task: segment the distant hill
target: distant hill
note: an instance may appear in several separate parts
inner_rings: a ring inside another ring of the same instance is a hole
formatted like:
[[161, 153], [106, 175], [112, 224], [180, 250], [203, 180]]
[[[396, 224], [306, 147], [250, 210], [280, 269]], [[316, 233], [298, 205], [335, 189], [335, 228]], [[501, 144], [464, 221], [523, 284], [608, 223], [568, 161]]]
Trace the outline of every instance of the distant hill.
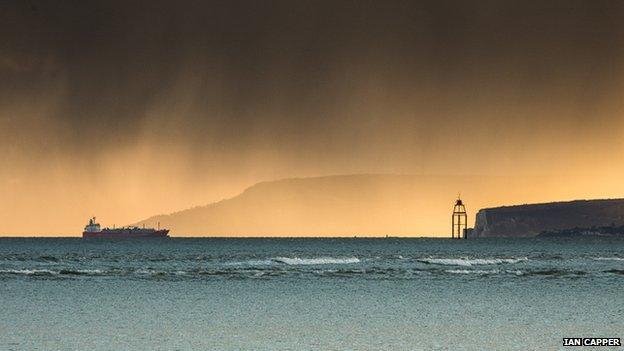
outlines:
[[474, 214], [479, 208], [492, 206], [503, 203], [521, 203], [545, 201], [555, 198], [567, 198], [581, 195], [559, 185], [557, 179], [529, 177], [439, 176], [394, 175], [341, 175], [323, 177], [288, 179], [260, 183], [250, 187], [237, 196], [214, 203], [169, 214], [156, 216], [140, 221], [137, 225], [153, 226], [158, 222], [171, 229], [172, 235], [185, 236], [355, 236], [419, 236], [450, 235], [450, 219], [452, 206], [460, 191], [469, 212], [469, 223], [474, 223]]
[[604, 200], [583, 200], [491, 208], [483, 209], [479, 211], [476, 217], [476, 224], [472, 234], [477, 237], [516, 237], [549, 236], [569, 236], [592, 235], [614, 236], [619, 235], [620, 228], [624, 223], [624, 199], [608, 199]]

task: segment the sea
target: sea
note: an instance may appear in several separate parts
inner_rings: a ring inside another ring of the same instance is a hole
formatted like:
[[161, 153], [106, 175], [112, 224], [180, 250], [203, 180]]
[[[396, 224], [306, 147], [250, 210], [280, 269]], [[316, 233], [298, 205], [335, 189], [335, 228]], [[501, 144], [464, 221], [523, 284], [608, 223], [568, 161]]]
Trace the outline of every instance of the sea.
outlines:
[[453, 350], [565, 350], [561, 339], [573, 337], [624, 337], [624, 239], [612, 238], [486, 238], [473, 240], [380, 238], [376, 239], [354, 238], [307, 239], [297, 238], [186, 238], [117, 240], [68, 238], [0, 238], [0, 350]]

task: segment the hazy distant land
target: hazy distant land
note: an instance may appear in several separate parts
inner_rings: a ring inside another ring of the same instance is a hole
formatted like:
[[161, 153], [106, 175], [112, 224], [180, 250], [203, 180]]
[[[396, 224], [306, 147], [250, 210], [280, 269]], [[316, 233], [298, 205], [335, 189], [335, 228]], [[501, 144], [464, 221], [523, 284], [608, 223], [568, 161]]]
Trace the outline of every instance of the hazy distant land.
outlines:
[[[241, 236], [375, 236], [396, 235], [400, 236], [437, 235], [447, 235], [450, 230], [450, 216], [453, 203], [460, 191], [467, 205], [470, 227], [474, 224], [475, 213], [482, 208], [509, 204], [509, 199], [515, 199], [516, 203], [546, 202], [555, 199], [564, 199], [580, 195], [560, 186], [555, 178], [519, 177], [451, 176], [385, 175], [341, 175], [321, 177], [288, 179], [260, 183], [250, 187], [237, 196], [204, 206], [195, 207], [167, 215], [159, 215], [140, 221], [138, 225], [154, 226], [158, 222], [163, 226], [170, 228], [174, 235]], [[491, 231], [478, 235], [493, 236]], [[530, 235], [537, 235], [540, 231], [531, 231]], [[547, 190], [539, 192], [533, 190], [538, 188]], [[515, 236], [506, 231], [504, 236]], [[555, 226], [547, 229], [561, 229]], [[528, 236], [524, 231], [520, 236]]]

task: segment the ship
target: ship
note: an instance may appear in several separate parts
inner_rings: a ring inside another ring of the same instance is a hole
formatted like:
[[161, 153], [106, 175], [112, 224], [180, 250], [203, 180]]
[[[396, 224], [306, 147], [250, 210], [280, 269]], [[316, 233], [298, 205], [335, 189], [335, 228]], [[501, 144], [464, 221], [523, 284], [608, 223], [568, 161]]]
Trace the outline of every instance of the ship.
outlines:
[[128, 226], [119, 228], [101, 228], [99, 223], [96, 222], [96, 217], [89, 218], [89, 223], [85, 226], [82, 237], [85, 238], [164, 238], [169, 237], [169, 229], [160, 229], [160, 223], [158, 223], [158, 229], [132, 226]]

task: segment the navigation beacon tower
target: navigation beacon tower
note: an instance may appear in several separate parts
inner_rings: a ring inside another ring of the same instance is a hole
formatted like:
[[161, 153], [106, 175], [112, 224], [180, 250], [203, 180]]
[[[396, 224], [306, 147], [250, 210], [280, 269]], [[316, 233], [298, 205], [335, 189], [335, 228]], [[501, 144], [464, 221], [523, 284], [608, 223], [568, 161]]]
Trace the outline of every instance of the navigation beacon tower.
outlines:
[[467, 215], [465, 207], [462, 201], [458, 195], [458, 197], [453, 208], [452, 221], [452, 238], [455, 239], [455, 238], [459, 239], [463, 238], [467, 238]]

